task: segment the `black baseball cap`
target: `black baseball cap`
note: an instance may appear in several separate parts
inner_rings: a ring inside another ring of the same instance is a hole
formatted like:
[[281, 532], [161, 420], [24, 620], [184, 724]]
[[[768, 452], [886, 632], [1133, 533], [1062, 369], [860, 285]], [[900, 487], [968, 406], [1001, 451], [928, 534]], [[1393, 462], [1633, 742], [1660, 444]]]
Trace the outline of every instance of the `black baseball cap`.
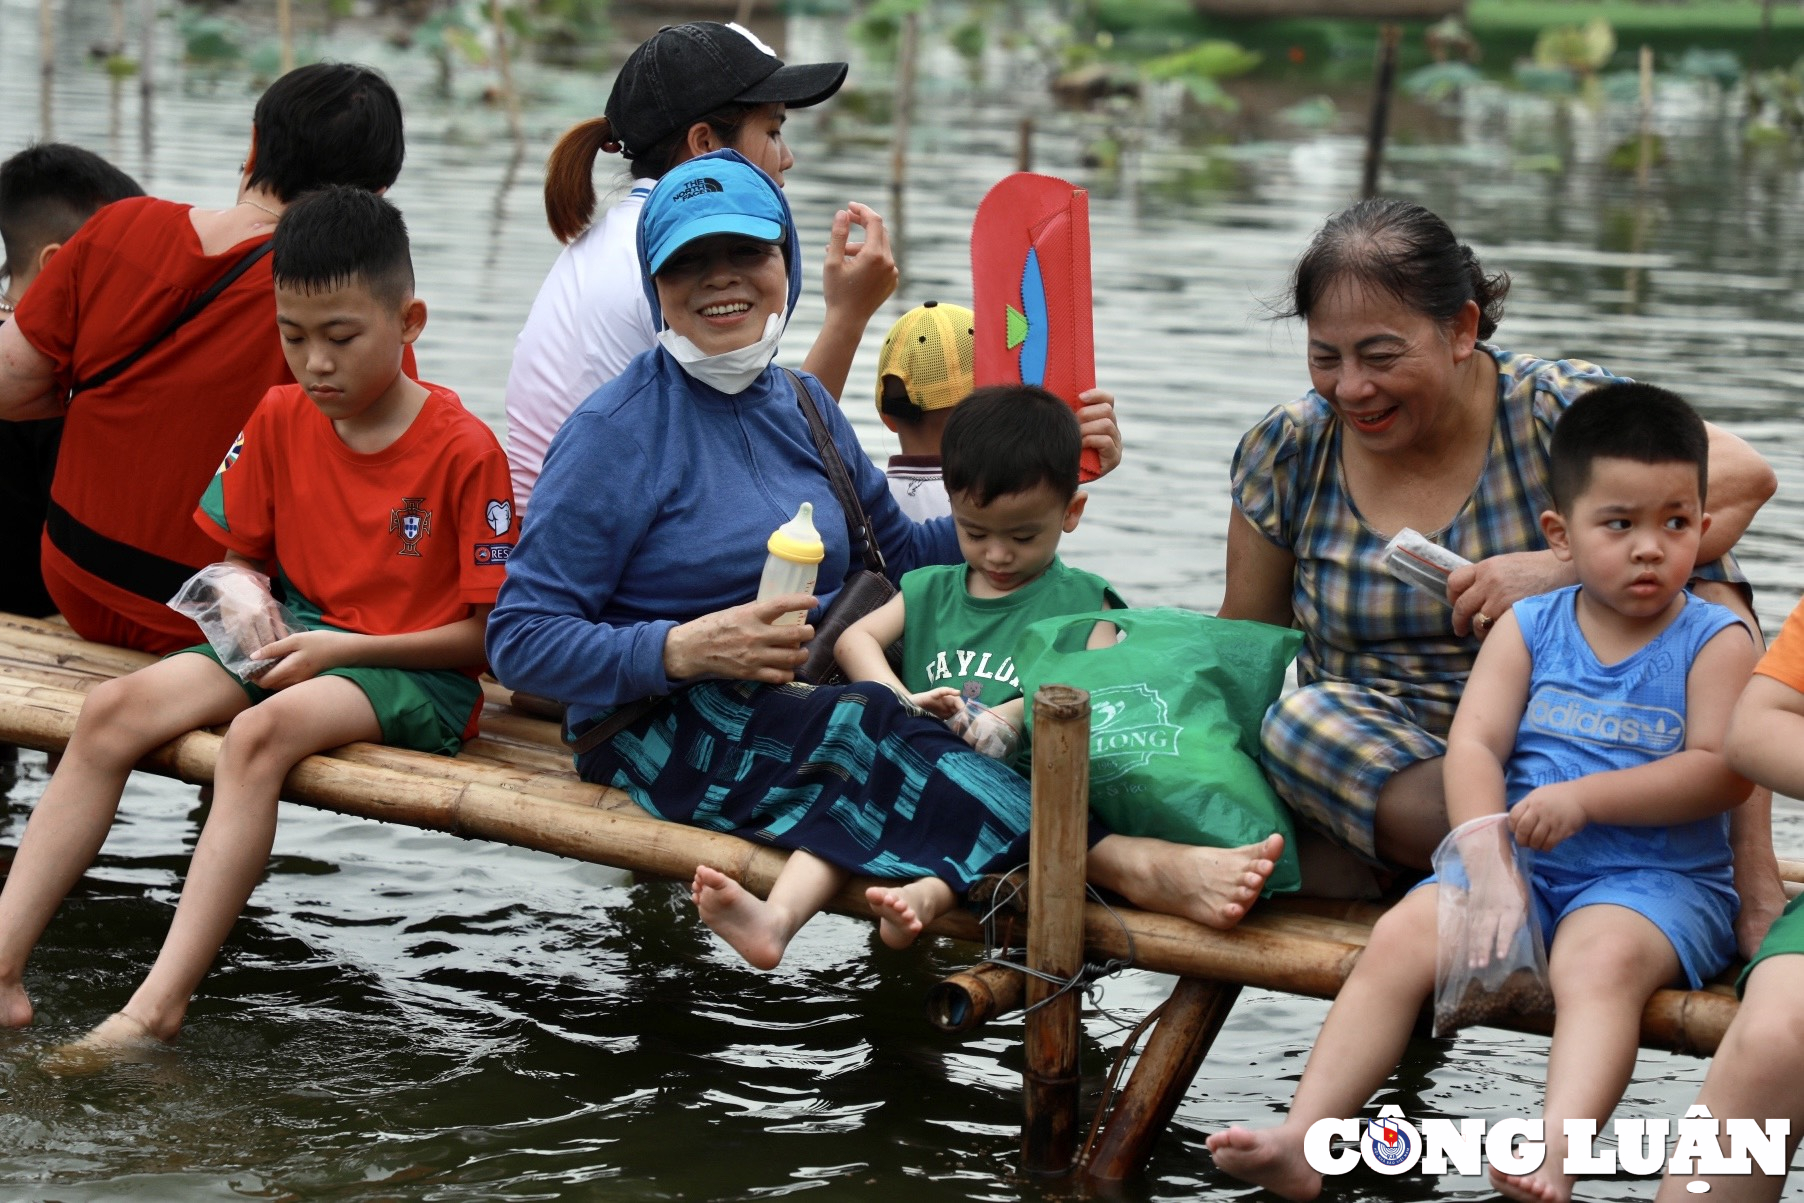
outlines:
[[735, 23], [693, 22], [664, 28], [633, 51], [620, 69], [604, 111], [615, 137], [631, 152], [641, 151], [729, 103], [757, 104], [780, 103], [790, 108], [808, 107], [830, 98], [842, 85], [849, 70], [846, 62], [787, 65], [750, 31]]

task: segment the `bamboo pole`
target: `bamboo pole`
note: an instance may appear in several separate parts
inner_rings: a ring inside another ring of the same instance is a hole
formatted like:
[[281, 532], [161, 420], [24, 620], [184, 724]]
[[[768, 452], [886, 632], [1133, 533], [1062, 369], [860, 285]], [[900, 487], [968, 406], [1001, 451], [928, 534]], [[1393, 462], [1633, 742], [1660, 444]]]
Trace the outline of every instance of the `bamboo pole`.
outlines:
[[[367, 745], [353, 745], [328, 756], [307, 757], [285, 780], [283, 798], [322, 809], [515, 845], [675, 880], [690, 880], [697, 864], [708, 863], [761, 896], [767, 894], [787, 856], [781, 851], [727, 835], [658, 820], [635, 807], [614, 809], [534, 796], [477, 773], [456, 774], [457, 760]], [[81, 695], [51, 686], [11, 685], [0, 674], [0, 740], [46, 750], [64, 747], [79, 711]], [[195, 783], [211, 782], [222, 737], [206, 730], [178, 737], [144, 759], [139, 768]], [[864, 892], [874, 882], [855, 878], [832, 899], [830, 909], [861, 917], [872, 917]], [[979, 938], [976, 918], [956, 909], [936, 921], [927, 932], [969, 940]], [[438, 777], [421, 773], [425, 761], [437, 761]]]
[[1021, 172], [1032, 171], [1033, 151], [1034, 123], [1032, 115], [1025, 115], [1020, 118], [1017, 128], [1016, 171]]
[[1645, 192], [1649, 181], [1653, 156], [1654, 56], [1651, 46], [1643, 45], [1639, 51], [1639, 100], [1638, 139], [1636, 165], [1636, 184], [1638, 192]]
[[276, 0], [276, 6], [281, 73], [285, 74], [294, 69], [295, 63], [292, 0]]
[[54, 15], [54, 0], [39, 0], [39, 35], [40, 81], [38, 140], [49, 141], [53, 139], [53, 96], [54, 66], [56, 45]]
[[1016, 967], [987, 962], [951, 976], [931, 987], [927, 995], [926, 1010], [929, 1021], [939, 1030], [950, 1033], [963, 1033], [1021, 1007], [1025, 994], [1025, 975]]
[[1090, 1180], [1116, 1183], [1142, 1167], [1159, 1135], [1164, 1131], [1221, 1029], [1242, 988], [1238, 985], [1183, 977], [1175, 987], [1128, 1082], [1114, 1105], [1086, 1171]]
[[1401, 29], [1397, 24], [1386, 23], [1380, 27], [1378, 61], [1368, 128], [1360, 197], [1368, 199], [1377, 195], [1380, 187], [1384, 147], [1387, 136], [1391, 102], [1394, 89]]
[[1029, 1174], [1056, 1175], [1068, 1173], [1076, 1157], [1080, 994], [1063, 986], [1082, 970], [1088, 814], [1090, 705], [1088, 692], [1049, 684], [1037, 690], [1033, 699], [1034, 732], [1028, 905], [1027, 964], [1035, 973], [1027, 984], [1026, 1066], [1024, 1076], [1023, 1170]]
[[[484, 735], [455, 760], [358, 744], [309, 761], [337, 761], [336, 774], [319, 795], [290, 789], [285, 795], [294, 801], [421, 826], [441, 825], [377, 801], [391, 779], [458, 797], [464, 790], [485, 806], [520, 803], [576, 832], [568, 842], [490, 829], [494, 816], [463, 820], [462, 833], [556, 852], [629, 870], [687, 878], [704, 858], [756, 890], [766, 890], [782, 854], [721, 835], [666, 824], [645, 815], [623, 795], [575, 781], [552, 724], [490, 706], [484, 715]], [[1265, 901], [1235, 929], [1223, 933], [1174, 917], [1089, 905], [1083, 911], [1084, 941], [1095, 959], [1134, 956], [1136, 965], [1151, 970], [1332, 999], [1361, 951], [1378, 908], [1368, 903], [1277, 899]], [[61, 624], [0, 615], [0, 741], [59, 751], [67, 741], [87, 689], [95, 682], [150, 662], [154, 657], [83, 642]], [[1703, 1053], [1713, 1050], [1735, 1008], [1732, 988], [1720, 981], [1699, 992], [1657, 992], [1643, 1016], [1643, 1044]], [[652, 860], [630, 840], [617, 847], [591, 829], [603, 820], [651, 824], [676, 839], [687, 861]], [[211, 760], [197, 751], [182, 757], [167, 749], [145, 765], [151, 770], [202, 782], [211, 778]], [[929, 929], [939, 934], [976, 939], [976, 921], [956, 911]], [[864, 917], [870, 913], [856, 882], [840, 895], [836, 908]], [[217, 747], [218, 737], [204, 733], [177, 740], [171, 749]], [[1779, 860], [1780, 875], [1793, 884], [1804, 880], [1804, 860]], [[497, 719], [519, 742], [490, 733]], [[491, 702], [506, 692], [488, 687]], [[748, 848], [764, 856], [746, 862]]]
[[139, 75], [140, 105], [140, 151], [141, 159], [140, 182], [148, 186], [152, 179], [154, 68], [156, 6], [158, 0], [141, 0]]
[[915, 98], [919, 25], [919, 14], [910, 10], [902, 18], [894, 99], [890, 175], [891, 191], [889, 225], [896, 258], [900, 261], [905, 232], [905, 209], [907, 150]]
[[516, 147], [522, 146], [524, 142], [520, 103], [512, 72], [511, 57], [502, 0], [490, 0], [490, 11], [496, 43], [496, 58], [501, 90], [511, 138]]

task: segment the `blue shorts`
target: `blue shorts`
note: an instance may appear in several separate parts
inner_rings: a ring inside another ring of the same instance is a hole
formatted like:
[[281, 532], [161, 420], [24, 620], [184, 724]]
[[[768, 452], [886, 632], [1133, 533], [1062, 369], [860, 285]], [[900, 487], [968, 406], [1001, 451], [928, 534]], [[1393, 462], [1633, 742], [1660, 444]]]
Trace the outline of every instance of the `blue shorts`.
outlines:
[[[1740, 900], [1729, 883], [1655, 867], [1581, 876], [1545, 871], [1538, 867], [1531, 873], [1532, 892], [1544, 938], [1551, 944], [1560, 922], [1582, 907], [1604, 904], [1621, 906], [1645, 917], [1666, 937], [1674, 949], [1690, 989], [1696, 990], [1727, 967], [1735, 954], [1734, 924]], [[1415, 888], [1436, 883], [1432, 875]]]

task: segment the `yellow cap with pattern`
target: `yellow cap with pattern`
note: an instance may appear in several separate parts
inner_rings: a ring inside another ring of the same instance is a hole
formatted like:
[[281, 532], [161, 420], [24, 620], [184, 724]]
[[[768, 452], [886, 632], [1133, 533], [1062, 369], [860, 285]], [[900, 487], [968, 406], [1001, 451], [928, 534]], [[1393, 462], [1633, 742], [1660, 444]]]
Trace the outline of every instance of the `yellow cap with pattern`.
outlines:
[[894, 376], [901, 380], [912, 405], [926, 412], [957, 406], [974, 388], [974, 314], [969, 308], [929, 300], [902, 316], [891, 328], [883, 344], [878, 365], [877, 402], [880, 413], [884, 408], [884, 378]]

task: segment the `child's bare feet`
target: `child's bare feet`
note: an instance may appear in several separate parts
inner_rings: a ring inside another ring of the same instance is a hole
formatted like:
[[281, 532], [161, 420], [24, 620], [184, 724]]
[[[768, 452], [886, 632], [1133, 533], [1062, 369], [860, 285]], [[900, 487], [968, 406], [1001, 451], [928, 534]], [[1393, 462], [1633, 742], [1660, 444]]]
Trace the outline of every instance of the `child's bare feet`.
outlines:
[[939, 878], [923, 878], [899, 887], [869, 887], [866, 892], [867, 901], [880, 922], [880, 938], [889, 947], [899, 949], [910, 947], [925, 927], [946, 911], [956, 900], [956, 896], [948, 885]]
[[709, 866], [698, 866], [692, 885], [692, 898], [704, 923], [738, 952], [753, 967], [770, 970], [779, 964], [793, 932], [784, 916], [742, 887], [739, 883]]
[[1286, 1127], [1255, 1131], [1236, 1126], [1210, 1136], [1206, 1141], [1218, 1169], [1298, 1202], [1314, 1199], [1322, 1191], [1322, 1175], [1309, 1166], [1303, 1155], [1300, 1133], [1293, 1141]]
[[1217, 929], [1229, 929], [1242, 920], [1261, 893], [1285, 844], [1282, 835], [1274, 834], [1262, 842], [1231, 849], [1185, 846], [1157, 840], [1134, 840], [1129, 847], [1131, 856], [1117, 867], [1123, 871], [1096, 876], [1099, 883], [1115, 890], [1143, 909], [1183, 917]]
[[0, 1028], [19, 1028], [27, 1026], [33, 1021], [34, 1009], [29, 997], [20, 982], [0, 984]]
[[160, 1049], [167, 1046], [145, 1024], [124, 1012], [115, 1012], [79, 1040], [51, 1049], [40, 1062], [45, 1071], [66, 1076], [78, 1076], [99, 1072], [118, 1062], [132, 1059], [134, 1055], [149, 1049]]
[[1493, 1168], [1490, 1172], [1491, 1182], [1500, 1194], [1519, 1203], [1569, 1203], [1573, 1193], [1574, 1180], [1544, 1163], [1540, 1169], [1530, 1175], [1510, 1175]]

